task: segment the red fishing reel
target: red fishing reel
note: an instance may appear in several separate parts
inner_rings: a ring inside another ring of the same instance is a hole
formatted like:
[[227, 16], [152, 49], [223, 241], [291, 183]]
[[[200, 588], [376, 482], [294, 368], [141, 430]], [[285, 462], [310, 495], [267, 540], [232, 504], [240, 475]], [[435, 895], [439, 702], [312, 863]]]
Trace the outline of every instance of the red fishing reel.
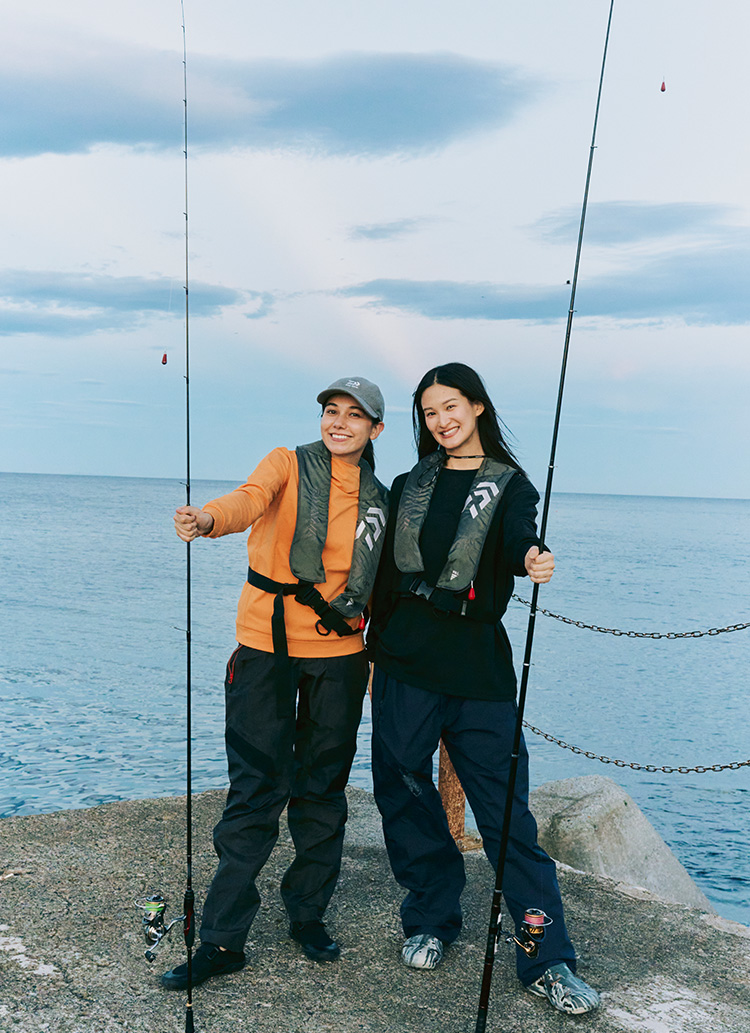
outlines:
[[523, 920], [517, 935], [511, 938], [526, 954], [530, 958], [535, 958], [539, 952], [539, 947], [545, 936], [545, 930], [553, 921], [544, 911], [534, 908], [530, 908], [525, 911]]

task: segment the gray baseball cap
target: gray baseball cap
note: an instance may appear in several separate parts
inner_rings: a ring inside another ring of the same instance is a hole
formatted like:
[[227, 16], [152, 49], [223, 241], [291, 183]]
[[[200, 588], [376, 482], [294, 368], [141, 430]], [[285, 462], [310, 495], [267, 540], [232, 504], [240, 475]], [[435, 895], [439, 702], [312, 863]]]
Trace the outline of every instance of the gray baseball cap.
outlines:
[[334, 382], [317, 396], [317, 402], [324, 406], [331, 396], [338, 394], [345, 394], [353, 397], [372, 418], [379, 422], [383, 420], [385, 405], [382, 393], [376, 384], [362, 377], [344, 377]]

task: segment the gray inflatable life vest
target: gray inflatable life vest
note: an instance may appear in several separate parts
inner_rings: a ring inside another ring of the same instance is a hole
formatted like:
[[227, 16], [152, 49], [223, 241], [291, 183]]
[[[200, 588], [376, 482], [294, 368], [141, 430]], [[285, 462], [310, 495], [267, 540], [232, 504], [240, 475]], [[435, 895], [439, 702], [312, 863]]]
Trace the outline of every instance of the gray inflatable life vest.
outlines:
[[[290, 552], [290, 567], [294, 575], [301, 581], [317, 584], [325, 583], [326, 575], [322, 560], [322, 554], [327, 535], [331, 472], [331, 453], [319, 439], [311, 444], [298, 446], [296, 450], [299, 473], [297, 522]], [[347, 619], [363, 612], [372, 591], [383, 544], [388, 512], [388, 491], [377, 479], [366, 461], [360, 459], [359, 509], [350, 572], [346, 589], [328, 604]]]
[[[504, 490], [516, 469], [495, 459], [486, 458], [477, 470], [460, 517], [455, 539], [449, 551], [446, 563], [435, 586], [424, 586], [459, 594], [467, 590], [475, 578], [491, 521]], [[419, 544], [419, 537], [427, 514], [443, 455], [436, 451], [423, 458], [410, 472], [401, 495], [395, 528], [394, 557], [398, 569], [404, 574], [417, 574], [424, 571], [424, 563]], [[428, 596], [424, 588], [416, 594]]]

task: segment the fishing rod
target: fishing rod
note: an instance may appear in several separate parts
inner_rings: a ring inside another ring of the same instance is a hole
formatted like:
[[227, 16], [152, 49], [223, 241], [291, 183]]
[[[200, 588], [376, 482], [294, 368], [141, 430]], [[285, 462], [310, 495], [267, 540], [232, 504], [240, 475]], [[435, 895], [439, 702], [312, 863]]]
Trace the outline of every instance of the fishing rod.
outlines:
[[[191, 544], [188, 540], [186, 544], [186, 886], [183, 903], [183, 928], [187, 957], [187, 995], [185, 1025], [185, 1033], [193, 1033], [194, 1028], [192, 996], [192, 952], [195, 936], [194, 906], [195, 898], [192, 886], [192, 753], [191, 749], [192, 727], [192, 691], [191, 663], [192, 657]], [[189, 270], [188, 141], [187, 56], [184, 0], [181, 1], [183, 51], [184, 150], [185, 286], [185, 405], [186, 427], [186, 506], [191, 505], [190, 397]]]
[[[475, 1033], [485, 1033], [495, 954], [501, 934], [501, 902], [513, 799], [517, 774], [525, 704], [527, 691], [540, 583], [535, 583], [532, 592], [517, 710], [517, 715], [510, 764], [498, 862], [497, 866], [476, 1024]], [[568, 356], [581, 254], [602, 92], [614, 3], [610, 0], [610, 5], [604, 45], [584, 192], [562, 359], [539, 537], [542, 551], [546, 551], [545, 542]], [[531, 957], [535, 956], [549, 920], [545, 913], [529, 908], [521, 925], [520, 937], [509, 937]]]
[[[184, 894], [182, 915], [165, 925], [166, 901], [160, 893], [137, 899], [136, 905], [143, 910], [142, 922], [146, 941], [149, 946], [144, 955], [150, 962], [155, 959], [157, 950], [163, 938], [169, 935], [173, 927], [182, 920], [187, 959], [187, 997], [185, 1021], [185, 1033], [194, 1033], [194, 1023], [192, 993], [192, 949], [195, 937], [195, 924], [194, 911], [195, 897], [192, 885], [192, 614], [191, 542], [186, 543], [186, 886]], [[186, 506], [191, 505], [190, 393], [189, 275], [188, 168], [188, 115], [186, 34], [184, 0], [180, 0], [183, 47], [183, 95], [184, 113], [183, 124], [184, 146], [184, 229], [185, 357], [186, 487]]]

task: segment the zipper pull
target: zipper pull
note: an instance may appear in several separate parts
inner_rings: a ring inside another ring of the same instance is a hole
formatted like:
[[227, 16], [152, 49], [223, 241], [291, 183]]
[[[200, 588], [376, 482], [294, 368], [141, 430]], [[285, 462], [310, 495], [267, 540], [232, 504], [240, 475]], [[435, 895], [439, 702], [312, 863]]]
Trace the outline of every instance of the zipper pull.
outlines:
[[361, 632], [365, 629], [366, 623], [364, 615], [361, 615], [358, 627]]
[[468, 594], [468, 600], [473, 601], [476, 597], [476, 593], [475, 593], [473, 580], [472, 579], [470, 586]]

